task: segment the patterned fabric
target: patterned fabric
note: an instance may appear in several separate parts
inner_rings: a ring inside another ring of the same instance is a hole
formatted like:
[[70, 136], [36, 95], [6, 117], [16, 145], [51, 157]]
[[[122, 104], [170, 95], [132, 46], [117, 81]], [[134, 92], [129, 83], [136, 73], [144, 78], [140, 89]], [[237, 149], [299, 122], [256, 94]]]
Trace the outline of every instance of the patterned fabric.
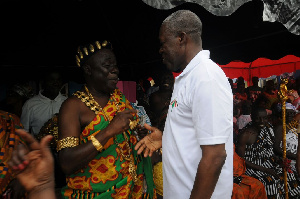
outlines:
[[[297, 129], [295, 128], [291, 128], [293, 129], [288, 130], [286, 134], [286, 151], [296, 155], [297, 154], [298, 142], [298, 138]], [[291, 160], [291, 169], [294, 171], [292, 172], [296, 172], [296, 160]], [[282, 150], [282, 140], [280, 143], [280, 147]], [[299, 176], [298, 178], [300, 178]]]
[[153, 176], [156, 189], [157, 193], [158, 194], [162, 196], [163, 196], [163, 171], [162, 164], [163, 166], [162, 162], [158, 162], [158, 163], [154, 165], [153, 170]]
[[[245, 174], [253, 177], [261, 181], [264, 185], [269, 199], [285, 198], [284, 184], [283, 173], [282, 168], [276, 163], [274, 158], [275, 156], [273, 148], [274, 138], [274, 133], [272, 127], [264, 127], [260, 132], [257, 138], [255, 143], [251, 145], [246, 145], [245, 157], [244, 158], [248, 161], [257, 165], [270, 169], [274, 169], [280, 177], [280, 179], [270, 174], [247, 167]], [[292, 197], [298, 196], [300, 193], [300, 187], [299, 183], [296, 179], [295, 174], [287, 172], [288, 186], [289, 196]], [[251, 122], [248, 124], [251, 125]]]
[[23, 143], [20, 139], [18, 135], [16, 135], [15, 130], [16, 129], [22, 128], [19, 118], [15, 115], [0, 110], [0, 145], [1, 149], [0, 156], [0, 195], [4, 192], [8, 185], [10, 181], [14, 178], [14, 174], [7, 164], [11, 157], [12, 153], [12, 151], [16, 148], [19, 143]]
[[[137, 142], [136, 138], [129, 130], [125, 133], [128, 137], [132, 155], [135, 161], [135, 164], [138, 177], [138, 181], [134, 183], [129, 172], [129, 161], [124, 160], [120, 150], [116, 145], [116, 141], [112, 137], [104, 146], [104, 150], [100, 153], [83, 168], [75, 173], [67, 177], [67, 186], [62, 191], [64, 198], [81, 198], [99, 198], [103, 199], [112, 198], [116, 198], [120, 199], [125, 198], [152, 198], [155, 196], [154, 189], [152, 169], [150, 158], [144, 158], [135, 151], [134, 147]], [[89, 136], [101, 133], [101, 130], [107, 127], [109, 123], [105, 118], [102, 111], [98, 113], [90, 124], [85, 127], [80, 137], [80, 143], [85, 143], [89, 141]], [[126, 109], [132, 109], [130, 103], [120, 91], [121, 90], [116, 89], [113, 94], [120, 109], [120, 111], [124, 111]], [[112, 96], [106, 105], [103, 109], [109, 117], [111, 121], [118, 111]], [[118, 142], [126, 155], [129, 153], [126, 151], [125, 140], [123, 134], [120, 134], [116, 136], [117, 143]], [[147, 193], [144, 192], [144, 183], [147, 182]]]
[[246, 167], [245, 162], [245, 160], [240, 157], [235, 151], [235, 145], [234, 148], [234, 157], [233, 161], [234, 165], [233, 169], [234, 177], [234, 184], [232, 196], [232, 199], [244, 199], [242, 198], [249, 199], [267, 199], [267, 196], [264, 185], [258, 180], [245, 174]]

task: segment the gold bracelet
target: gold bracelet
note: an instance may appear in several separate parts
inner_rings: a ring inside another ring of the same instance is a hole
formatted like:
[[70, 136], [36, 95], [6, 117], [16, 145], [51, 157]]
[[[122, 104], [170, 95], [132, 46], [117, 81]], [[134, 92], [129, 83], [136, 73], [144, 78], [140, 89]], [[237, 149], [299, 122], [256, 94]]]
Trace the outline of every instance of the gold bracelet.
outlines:
[[67, 137], [62, 139], [58, 141], [57, 142], [57, 149], [56, 147], [57, 152], [65, 148], [70, 148], [75, 147], [79, 145], [79, 138], [73, 137]]
[[91, 134], [90, 138], [92, 142], [92, 143], [96, 149], [97, 151], [101, 152], [103, 148], [103, 147], [99, 141], [92, 135]]

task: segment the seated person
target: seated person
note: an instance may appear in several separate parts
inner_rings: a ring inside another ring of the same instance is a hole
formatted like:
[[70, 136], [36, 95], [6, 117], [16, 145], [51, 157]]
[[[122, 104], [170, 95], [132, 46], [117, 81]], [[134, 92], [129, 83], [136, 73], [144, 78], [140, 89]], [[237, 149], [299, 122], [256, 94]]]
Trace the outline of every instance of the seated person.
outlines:
[[[252, 120], [243, 130], [239, 135], [237, 148], [237, 152], [239, 156], [245, 159], [246, 165], [246, 170], [245, 174], [253, 177], [261, 181], [265, 186], [268, 198], [279, 198], [283, 197], [285, 192], [284, 188], [283, 173], [282, 168], [278, 161], [275, 159], [274, 148], [274, 133], [273, 128], [269, 122], [268, 122], [266, 109], [254, 106], [251, 116]], [[300, 193], [300, 187], [298, 182], [294, 173], [288, 173], [288, 180], [289, 196], [292, 197], [298, 196]]]
[[235, 151], [235, 144], [234, 147], [234, 155], [233, 159], [234, 165], [233, 169], [234, 175], [234, 181], [233, 188], [232, 199], [250, 199], [252, 198], [267, 199], [267, 197], [264, 185], [258, 180], [245, 174], [246, 167], [245, 164], [245, 160], [239, 156], [238, 155]]
[[[290, 165], [293, 172], [296, 172], [296, 162], [298, 143], [298, 134], [296, 133], [298, 124], [297, 123], [294, 119], [295, 113], [296, 113], [295, 108], [291, 103], [286, 103], [286, 157], [291, 161]], [[283, 123], [281, 123], [283, 122], [277, 124], [274, 129], [275, 137], [274, 149], [277, 156], [281, 158], [283, 155], [282, 142]], [[279, 114], [278, 115], [282, 116], [282, 104], [278, 104], [278, 110]], [[281, 116], [281, 121], [282, 121], [282, 117]]]

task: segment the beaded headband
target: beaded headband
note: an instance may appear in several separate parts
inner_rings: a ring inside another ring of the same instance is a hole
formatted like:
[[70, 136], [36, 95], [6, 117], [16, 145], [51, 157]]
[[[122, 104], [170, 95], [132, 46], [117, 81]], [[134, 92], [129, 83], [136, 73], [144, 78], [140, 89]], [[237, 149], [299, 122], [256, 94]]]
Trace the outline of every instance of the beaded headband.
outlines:
[[83, 63], [89, 59], [92, 55], [101, 49], [112, 49], [112, 46], [110, 42], [106, 40], [104, 40], [101, 44], [99, 41], [95, 41], [94, 44], [89, 44], [86, 46], [79, 46], [77, 50], [76, 61], [77, 66], [80, 67], [81, 67]]

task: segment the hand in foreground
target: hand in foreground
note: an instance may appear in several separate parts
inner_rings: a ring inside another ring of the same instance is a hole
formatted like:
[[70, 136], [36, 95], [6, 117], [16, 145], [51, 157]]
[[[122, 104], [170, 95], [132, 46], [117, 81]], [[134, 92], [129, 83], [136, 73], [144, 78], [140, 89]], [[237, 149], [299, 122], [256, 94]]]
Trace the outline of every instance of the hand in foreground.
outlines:
[[147, 124], [144, 124], [144, 127], [152, 132], [146, 136], [136, 144], [135, 149], [136, 151], [137, 149], [137, 153], [140, 154], [143, 152], [144, 152], [144, 157], [150, 156], [151, 157], [153, 153], [153, 152], [162, 147], [162, 132], [158, 129]]
[[17, 178], [27, 191], [30, 192], [42, 190], [47, 189], [54, 189], [54, 162], [53, 157], [48, 146], [50, 142], [53, 137], [50, 135], [45, 136], [40, 143], [30, 134], [25, 131], [21, 129], [15, 130], [19, 136], [27, 143], [27, 147], [23, 145], [19, 145], [17, 149], [13, 151], [11, 159], [8, 164], [14, 171], [18, 172]]

